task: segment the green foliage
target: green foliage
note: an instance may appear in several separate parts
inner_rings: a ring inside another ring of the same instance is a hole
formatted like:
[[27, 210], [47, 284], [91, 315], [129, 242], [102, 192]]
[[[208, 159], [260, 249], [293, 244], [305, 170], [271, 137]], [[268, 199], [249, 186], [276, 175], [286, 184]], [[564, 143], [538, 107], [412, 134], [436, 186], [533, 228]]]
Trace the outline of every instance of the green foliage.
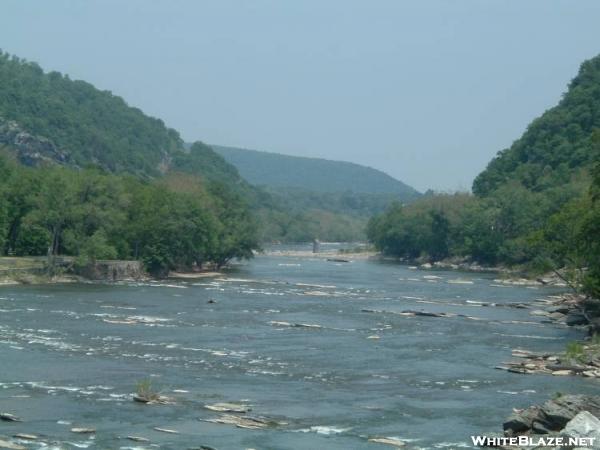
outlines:
[[117, 249], [112, 245], [109, 242], [105, 229], [99, 229], [92, 234], [92, 235], [85, 238], [81, 246], [79, 256], [77, 259], [77, 263], [81, 266], [85, 266], [91, 263], [94, 263], [98, 260], [105, 260], [116, 259], [118, 255]]
[[148, 402], [159, 400], [161, 396], [159, 391], [154, 389], [152, 381], [149, 379], [144, 379], [136, 382], [136, 395], [141, 399]]
[[319, 210], [328, 211], [335, 214], [364, 218], [368, 218], [376, 214], [380, 214], [389, 206], [395, 202], [401, 201], [401, 196], [394, 194], [382, 193], [378, 194], [368, 193], [357, 193], [352, 191], [338, 192], [321, 192], [295, 188], [282, 188], [262, 188], [269, 194], [278, 205], [287, 211], [296, 212], [301, 212], [311, 210]]
[[488, 195], [512, 179], [531, 191], [539, 191], [569, 183], [577, 168], [588, 167], [593, 162], [592, 139], [593, 130], [600, 127], [600, 109], [598, 105], [600, 101], [600, 55], [583, 63], [578, 74], [572, 81], [567, 92], [557, 106], [547, 111], [540, 117], [531, 123], [524, 134], [508, 149], [502, 151], [490, 162], [488, 166], [476, 179], [473, 185], [473, 193], [483, 196]]
[[266, 152], [219, 146], [213, 146], [214, 150], [237, 168], [245, 179], [252, 184], [276, 189], [285, 188], [292, 188], [320, 193], [337, 193], [350, 192], [368, 194], [393, 194], [401, 201], [407, 201], [415, 199], [420, 195], [417, 191], [401, 182], [382, 172], [371, 168], [352, 163], [314, 158], [298, 157]]
[[[305, 242], [318, 238], [325, 241], [360, 241], [366, 238], [365, 229], [368, 218], [384, 211], [393, 201], [409, 201], [419, 197], [418, 192], [380, 171], [350, 163], [312, 158], [297, 157], [228, 147], [214, 146], [215, 151], [238, 169], [245, 179], [260, 187], [251, 189], [244, 189], [242, 184], [238, 183], [258, 214], [260, 234], [263, 241]], [[183, 166], [193, 167], [193, 163], [188, 160]], [[195, 144], [190, 147], [190, 155], [194, 150]], [[236, 179], [231, 175], [226, 175], [231, 179]]]
[[251, 258], [253, 249], [258, 248], [256, 229], [244, 199], [222, 187], [212, 186], [207, 190], [200, 178], [172, 175], [180, 184], [173, 183], [170, 178], [147, 183], [131, 177], [106, 174], [93, 169], [76, 171], [61, 167], [27, 168], [0, 157], [0, 168], [9, 167], [8, 176], [0, 180], [0, 204], [7, 213], [1, 239], [5, 244], [1, 252], [19, 255], [44, 256], [48, 254], [76, 256], [77, 265], [86, 265], [100, 259], [139, 259], [144, 261], [149, 271], [161, 275], [173, 269], [204, 265], [210, 263], [221, 265], [233, 258]]
[[580, 362], [585, 358], [585, 350], [583, 344], [579, 342], [570, 342], [566, 345], [566, 349], [565, 353], [567, 358]]
[[183, 149], [183, 144], [177, 132], [167, 128], [161, 120], [146, 116], [139, 109], [128, 106], [123, 99], [107, 91], [101, 91], [83, 81], [75, 81], [57, 72], [46, 73], [36, 64], [0, 52], [0, 116], [15, 121], [30, 133], [48, 138], [62, 150], [68, 152], [70, 164], [85, 167], [92, 163], [113, 172], [126, 172], [144, 175], [157, 175], [169, 154]]
[[[86, 82], [73, 80], [56, 72], [46, 73], [36, 64], [0, 52], [0, 123], [15, 121], [20, 128], [38, 138], [47, 138], [65, 158], [49, 155], [60, 163], [71, 167], [100, 168], [106, 172], [132, 174], [143, 179], [153, 179], [168, 173], [186, 173], [200, 178], [206, 187], [213, 183], [224, 183], [250, 207], [258, 211], [261, 219], [258, 223], [263, 240], [312, 240], [316, 234], [328, 240], [340, 238], [364, 238], [363, 227], [366, 216], [381, 212], [393, 196], [404, 200], [418, 196], [414, 190], [380, 172], [353, 164], [252, 152], [248, 153], [253, 162], [240, 168], [246, 175], [256, 169], [262, 170], [257, 179], [250, 176], [252, 183], [269, 185], [269, 177], [301, 184], [319, 192], [272, 192], [252, 186], [241, 178], [236, 168], [202, 142], [196, 142], [186, 151], [178, 133], [166, 127], [161, 120], [146, 116], [139, 109], [128, 106], [124, 100], [106, 91], [101, 91]], [[98, 222], [108, 220], [105, 228], [111, 228], [122, 219], [117, 208], [111, 208], [98, 197], [98, 207], [92, 209], [84, 202], [73, 208], [67, 202], [60, 204], [61, 180], [49, 180], [34, 188], [43, 193], [40, 197], [21, 195], [19, 185], [31, 188], [29, 183], [15, 180], [5, 195], [15, 197], [8, 205], [0, 203], [0, 235], [4, 238], [10, 234], [10, 250], [39, 254], [42, 246], [50, 247], [50, 253], [80, 254], [85, 241], [78, 238], [82, 235], [91, 236]], [[172, 259], [166, 247], [174, 244], [157, 236], [141, 255], [152, 268], [172, 266], [178, 258]], [[221, 231], [219, 241], [229, 248], [217, 259], [227, 260], [233, 249], [245, 239], [233, 238], [231, 233]], [[34, 225], [31, 236], [19, 238], [19, 247], [15, 249], [16, 235], [25, 216], [30, 211], [29, 221]], [[127, 242], [123, 238], [109, 245], [119, 254], [127, 254]], [[110, 195], [99, 192], [90, 194], [108, 199]], [[111, 186], [98, 186], [100, 190], [110, 191]], [[62, 223], [70, 214], [72, 224]], [[35, 199], [36, 205], [21, 203]], [[34, 164], [30, 159], [24, 158], [23, 163]], [[349, 191], [357, 191], [376, 194], [357, 194]], [[269, 159], [269, 164], [263, 164], [262, 157]], [[5, 249], [8, 242], [0, 242]], [[32, 210], [42, 208], [37, 214]]]
[[172, 165], [174, 170], [181, 172], [198, 175], [209, 181], [231, 184], [244, 184], [236, 168], [230, 164], [220, 155], [215, 152], [212, 147], [198, 141], [192, 144], [187, 153], [179, 152], [174, 155]]
[[367, 222], [366, 218], [337, 213], [319, 209], [309, 209], [302, 211], [293, 211], [261, 208], [258, 213], [259, 227], [263, 241], [304, 242], [309, 242], [316, 238], [330, 242], [353, 242], [365, 240], [365, 227]]
[[600, 56], [584, 63], [560, 103], [532, 123], [524, 134], [510, 149], [502, 151], [475, 180], [473, 190], [476, 195], [428, 195], [406, 207], [395, 205], [369, 223], [368, 236], [379, 250], [398, 257], [436, 259], [447, 257], [459, 257], [487, 264], [500, 264], [525, 267], [531, 271], [539, 272], [562, 269], [572, 286], [600, 298], [600, 132], [596, 129], [600, 124]]
[[[7, 140], [9, 146], [0, 149], [0, 254], [33, 255], [73, 255], [81, 267], [100, 259], [142, 259], [150, 272], [165, 275], [169, 270], [213, 263], [221, 266], [233, 258], [249, 258], [258, 246], [255, 222], [250, 216], [248, 203], [262, 196], [242, 180], [236, 170], [209, 147], [197, 141], [187, 153], [177, 132], [166, 127], [162, 121], [144, 115], [140, 110], [130, 107], [120, 98], [82, 81], [74, 81], [56, 72], [46, 73], [37, 65], [0, 52], [0, 119], [15, 121], [20, 128], [36, 137], [49, 139], [68, 158], [56, 162], [63, 166], [47, 164], [35, 170], [19, 166], [14, 160], [16, 145]], [[216, 187], [223, 182], [229, 187]], [[158, 178], [166, 173], [168, 178]]]
[[369, 223], [367, 230], [367, 235], [377, 248], [387, 254], [409, 259], [421, 258], [434, 259], [442, 259], [452, 254], [462, 254], [470, 250], [473, 240], [468, 240], [469, 236], [462, 228], [462, 223], [475, 207], [475, 199], [467, 194], [456, 194], [425, 197], [421, 200], [407, 206], [403, 206], [398, 203], [389, 208], [384, 215], [373, 218]]

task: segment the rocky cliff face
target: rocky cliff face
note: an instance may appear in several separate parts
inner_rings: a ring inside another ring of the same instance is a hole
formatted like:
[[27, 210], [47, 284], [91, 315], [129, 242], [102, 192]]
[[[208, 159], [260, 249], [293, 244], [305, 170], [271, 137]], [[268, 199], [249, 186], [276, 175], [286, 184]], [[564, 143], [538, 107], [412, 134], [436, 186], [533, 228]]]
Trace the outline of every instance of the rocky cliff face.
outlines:
[[137, 280], [147, 278], [147, 275], [140, 261], [125, 261], [112, 260], [108, 261], [98, 261], [94, 264], [88, 266], [78, 271], [78, 274], [92, 280], [112, 281], [131, 280]]
[[56, 147], [55, 144], [46, 138], [33, 135], [21, 128], [19, 124], [13, 121], [6, 120], [0, 116], [0, 145], [6, 146], [15, 152], [17, 157], [22, 164], [30, 166], [38, 166], [46, 164], [69, 164], [69, 155]]

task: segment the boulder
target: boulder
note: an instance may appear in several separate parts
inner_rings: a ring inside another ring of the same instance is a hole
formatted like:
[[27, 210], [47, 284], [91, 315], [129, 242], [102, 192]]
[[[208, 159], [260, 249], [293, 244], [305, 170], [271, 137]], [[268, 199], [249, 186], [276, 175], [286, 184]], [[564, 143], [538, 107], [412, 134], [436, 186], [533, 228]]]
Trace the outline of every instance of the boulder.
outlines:
[[550, 430], [560, 430], [581, 411], [587, 411], [596, 416], [600, 416], [600, 397], [596, 396], [574, 395], [565, 395], [553, 400], [547, 401], [542, 407], [542, 412], [543, 422]]
[[18, 417], [12, 414], [8, 413], [0, 413], [0, 420], [8, 422], [21, 422], [22, 420]]
[[582, 411], [576, 415], [573, 419], [568, 422], [566, 426], [562, 431], [562, 435], [567, 438], [593, 438], [593, 445], [586, 448], [590, 449], [600, 449], [600, 420], [596, 417], [587, 411]]
[[506, 436], [514, 436], [527, 431], [531, 429], [533, 425], [533, 421], [539, 417], [540, 413], [539, 408], [534, 406], [524, 410], [518, 413], [514, 413], [504, 422], [503, 426], [504, 432]]
[[572, 326], [583, 325], [587, 324], [588, 322], [587, 318], [580, 312], [575, 310], [571, 310], [566, 316], [566, 323], [568, 326]]
[[553, 307], [548, 308], [548, 312], [553, 313], [568, 314], [571, 309], [568, 305], [560, 304], [562, 305], [551, 306]]
[[534, 434], [544, 434], [561, 431], [573, 418], [583, 411], [587, 411], [596, 417], [600, 417], [600, 396], [572, 395], [564, 395], [560, 397], [546, 402], [540, 406], [533, 406], [522, 411], [513, 414], [503, 423], [504, 434], [507, 436], [513, 436], [533, 433]]

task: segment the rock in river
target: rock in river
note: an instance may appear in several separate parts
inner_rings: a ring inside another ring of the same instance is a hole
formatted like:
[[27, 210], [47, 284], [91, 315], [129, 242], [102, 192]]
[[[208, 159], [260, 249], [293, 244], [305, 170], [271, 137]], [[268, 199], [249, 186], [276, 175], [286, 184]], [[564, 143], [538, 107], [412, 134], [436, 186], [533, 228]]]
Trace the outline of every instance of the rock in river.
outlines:
[[0, 449], [20, 450], [27, 450], [26, 447], [7, 441], [3, 440], [0, 439]]
[[214, 411], [220, 412], [224, 412], [245, 413], [251, 411], [251, 409], [248, 405], [244, 404], [226, 403], [217, 403], [210, 405], [205, 405], [205, 408]]
[[19, 434], [15, 434], [13, 437], [20, 439], [29, 440], [36, 440], [38, 439], [37, 435], [27, 434], [21, 433], [17, 433]]
[[511, 415], [503, 425], [505, 435], [510, 436], [514, 436], [524, 434], [531, 431], [536, 432], [560, 431], [578, 414], [583, 411], [587, 411], [596, 417], [600, 416], [600, 396], [572, 395], [564, 395], [555, 399], [547, 401], [543, 405], [530, 407], [518, 413]]
[[565, 427], [561, 434], [569, 438], [594, 438], [594, 445], [586, 448], [600, 449], [600, 420], [596, 417], [587, 411], [582, 411], [575, 416]]
[[150, 442], [150, 440], [146, 438], [138, 436], [126, 436], [126, 439], [136, 442]]
[[0, 413], [0, 420], [10, 422], [19, 422], [23, 420], [13, 414], [7, 413]]
[[584, 325], [588, 323], [588, 321], [586, 317], [581, 313], [575, 310], [570, 310], [566, 317], [566, 324], [569, 326]]
[[207, 419], [204, 421], [214, 423], [234, 425], [239, 428], [252, 429], [263, 429], [271, 426], [286, 425], [286, 423], [260, 417], [241, 417], [229, 414], [223, 414], [217, 418], [211, 419]]
[[70, 429], [71, 432], [81, 434], [91, 434], [96, 432], [95, 428], [75, 427]]
[[385, 437], [381, 438], [369, 438], [368, 441], [371, 442], [390, 445], [396, 447], [403, 447], [406, 445], [404, 442], [399, 440], [395, 438], [390, 438]]

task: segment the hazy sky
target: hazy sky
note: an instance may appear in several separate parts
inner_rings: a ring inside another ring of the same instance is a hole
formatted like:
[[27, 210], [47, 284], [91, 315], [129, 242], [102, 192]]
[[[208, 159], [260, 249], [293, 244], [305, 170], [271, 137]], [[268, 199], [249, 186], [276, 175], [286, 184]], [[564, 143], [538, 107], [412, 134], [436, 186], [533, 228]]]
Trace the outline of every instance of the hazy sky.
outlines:
[[429, 188], [449, 190], [470, 188], [473, 178], [496, 152], [512, 143], [532, 119], [557, 102], [582, 61], [600, 53], [600, 0], [362, 0], [274, 0], [270, 1], [186, 0], [0, 0], [0, 49], [39, 63], [44, 69], [61, 71], [124, 97], [129, 104], [137, 106], [181, 132], [184, 139], [293, 154], [348, 160], [381, 169], [421, 190]]

